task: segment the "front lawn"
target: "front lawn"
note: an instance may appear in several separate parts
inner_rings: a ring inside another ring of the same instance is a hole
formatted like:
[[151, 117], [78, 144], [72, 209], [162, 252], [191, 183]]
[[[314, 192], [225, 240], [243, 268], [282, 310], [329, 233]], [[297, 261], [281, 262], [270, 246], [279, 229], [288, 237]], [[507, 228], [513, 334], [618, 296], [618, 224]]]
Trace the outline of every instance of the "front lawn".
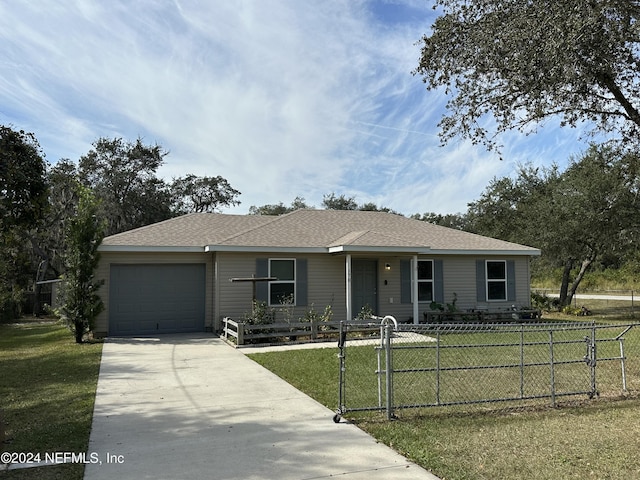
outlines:
[[[63, 326], [53, 320], [45, 321], [28, 320], [21, 323], [9, 324], [0, 324], [0, 396], [6, 440], [0, 447], [1, 451], [40, 454], [60, 452], [87, 452], [102, 349], [102, 342], [76, 344], [73, 335]], [[0, 474], [1, 479], [82, 479], [84, 472], [83, 464], [63, 465], [14, 470]]]
[[[573, 478], [620, 479], [640, 478], [640, 435], [640, 399], [633, 390], [627, 399], [611, 396], [590, 401], [583, 395], [554, 409], [546, 402], [536, 406], [509, 408], [501, 404], [460, 407], [439, 407], [396, 411], [399, 419], [389, 422], [382, 413], [356, 413], [345, 416], [376, 438], [446, 480], [567, 479]], [[338, 348], [252, 353], [250, 357], [334, 411], [338, 403]], [[636, 367], [640, 353], [640, 326], [627, 333], [628, 356], [634, 358], [628, 374], [634, 376], [630, 383], [637, 386], [639, 371]]]

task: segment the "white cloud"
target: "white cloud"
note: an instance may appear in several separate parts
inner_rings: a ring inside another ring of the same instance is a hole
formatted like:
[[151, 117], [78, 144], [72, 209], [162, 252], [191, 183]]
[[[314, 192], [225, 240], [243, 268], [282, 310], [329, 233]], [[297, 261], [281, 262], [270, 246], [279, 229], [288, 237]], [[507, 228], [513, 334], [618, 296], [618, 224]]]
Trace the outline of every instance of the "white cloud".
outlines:
[[[416, 42], [429, 27], [435, 13], [422, 1], [377, 2], [338, 0], [316, 2], [284, 1], [133, 2], [123, 1], [104, 2], [85, 0], [59, 3], [41, 0], [27, 3], [0, 2], [0, 38], [5, 53], [0, 63], [0, 121], [34, 132], [52, 162], [61, 157], [79, 158], [96, 138], [120, 136], [131, 141], [140, 136], [148, 143], [158, 143], [171, 152], [160, 173], [168, 178], [188, 174], [221, 175], [242, 192], [240, 212], [248, 211], [249, 206], [292, 201], [297, 194], [319, 207], [323, 194], [335, 192], [407, 213], [463, 211], [493, 176], [508, 172], [514, 165], [496, 161], [495, 156], [466, 143], [440, 148], [436, 129], [445, 99], [437, 92], [426, 93], [419, 78], [411, 75], [420, 55]], [[519, 159], [527, 153], [516, 144], [508, 146]], [[549, 146], [552, 153], [566, 146]]]

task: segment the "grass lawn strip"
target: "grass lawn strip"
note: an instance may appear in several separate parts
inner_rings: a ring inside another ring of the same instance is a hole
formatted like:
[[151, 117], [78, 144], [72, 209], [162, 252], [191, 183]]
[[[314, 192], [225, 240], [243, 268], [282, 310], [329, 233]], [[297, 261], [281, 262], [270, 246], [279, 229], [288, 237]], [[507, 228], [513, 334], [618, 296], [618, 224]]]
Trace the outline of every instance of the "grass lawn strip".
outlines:
[[[63, 326], [53, 321], [28, 321], [23, 323], [0, 325], [0, 391], [7, 441], [0, 447], [2, 451], [39, 454], [44, 458], [46, 453], [64, 452], [81, 453], [87, 451], [102, 349], [102, 342], [77, 345], [72, 334]], [[84, 464], [67, 464], [15, 470], [0, 473], [1, 479], [83, 479]]]

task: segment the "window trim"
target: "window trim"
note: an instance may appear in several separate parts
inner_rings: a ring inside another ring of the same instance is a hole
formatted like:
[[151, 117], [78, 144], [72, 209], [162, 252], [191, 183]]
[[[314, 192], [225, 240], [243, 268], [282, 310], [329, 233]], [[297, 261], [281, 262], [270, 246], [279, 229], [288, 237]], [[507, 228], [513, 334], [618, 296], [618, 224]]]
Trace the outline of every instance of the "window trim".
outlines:
[[296, 306], [297, 302], [297, 265], [296, 258], [287, 258], [276, 257], [272, 258], [268, 258], [268, 276], [271, 277], [273, 276], [272, 271], [272, 261], [293, 261], [293, 280], [270, 280], [268, 283], [267, 298], [269, 307], [279, 307], [283, 305], [281, 303], [272, 304], [271, 300], [272, 298], [272, 292], [271, 288], [273, 284], [293, 284], [293, 301], [292, 306]]
[[[508, 301], [509, 296], [508, 285], [508, 264], [507, 260], [485, 260], [485, 278], [486, 300], [488, 302], [503, 302]], [[504, 279], [489, 279], [489, 263], [502, 263], [504, 266]], [[490, 284], [498, 284], [498, 283], [502, 284], [504, 289], [504, 297], [500, 298], [490, 298]]]
[[[431, 283], [431, 294], [432, 300], [420, 300], [418, 297], [418, 303], [422, 303], [424, 304], [431, 303], [435, 301], [435, 265], [433, 259], [418, 259], [418, 263], [417, 276], [416, 281], [418, 285], [418, 295], [419, 297], [420, 285], [422, 283]], [[420, 279], [418, 274], [419, 272], [419, 264], [423, 262], [427, 262], [431, 263], [431, 279]]]

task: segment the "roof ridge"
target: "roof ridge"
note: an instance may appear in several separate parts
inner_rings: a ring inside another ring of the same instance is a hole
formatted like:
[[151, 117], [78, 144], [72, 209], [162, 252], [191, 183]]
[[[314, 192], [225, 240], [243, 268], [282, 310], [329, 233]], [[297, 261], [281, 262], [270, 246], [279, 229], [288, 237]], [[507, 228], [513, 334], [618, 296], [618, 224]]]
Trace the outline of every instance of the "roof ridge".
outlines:
[[371, 230], [353, 230], [342, 235], [328, 243], [328, 247], [336, 246], [344, 244], [352, 243], [367, 234]]
[[[173, 217], [157, 222], [145, 225], [121, 232], [116, 233], [108, 236], [103, 239], [109, 239], [121, 236], [125, 234], [129, 234], [132, 232], [137, 232], [146, 230], [151, 228], [155, 228], [159, 225], [174, 221], [177, 219], [198, 215], [205, 215], [209, 213], [203, 212], [191, 212], [186, 214]], [[225, 215], [223, 214], [214, 214], [217, 215]]]
[[[283, 215], [272, 216], [273, 218], [267, 219], [266, 218], [271, 216], [265, 215], [256, 215], [256, 217], [265, 217], [266, 222], [256, 226], [252, 226], [240, 231], [233, 234], [218, 241], [219, 245], [220, 244], [224, 243], [253, 231], [257, 230], [273, 223], [279, 219], [290, 214], [295, 212], [290, 212]], [[246, 215], [247, 218], [250, 215]]]

